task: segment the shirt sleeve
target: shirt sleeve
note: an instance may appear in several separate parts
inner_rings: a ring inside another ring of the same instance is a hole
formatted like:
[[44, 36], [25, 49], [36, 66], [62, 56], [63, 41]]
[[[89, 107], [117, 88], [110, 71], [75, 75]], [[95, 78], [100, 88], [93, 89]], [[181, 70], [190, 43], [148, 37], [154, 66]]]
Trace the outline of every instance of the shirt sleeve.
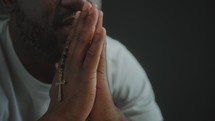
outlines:
[[107, 43], [107, 60], [108, 74], [109, 84], [115, 105], [121, 110], [130, 121], [162, 121], [163, 119], [159, 108], [156, 102], [155, 103], [155, 98], [154, 93], [148, 78], [145, 72], [141, 66], [135, 58], [123, 45], [116, 41], [109, 38]]

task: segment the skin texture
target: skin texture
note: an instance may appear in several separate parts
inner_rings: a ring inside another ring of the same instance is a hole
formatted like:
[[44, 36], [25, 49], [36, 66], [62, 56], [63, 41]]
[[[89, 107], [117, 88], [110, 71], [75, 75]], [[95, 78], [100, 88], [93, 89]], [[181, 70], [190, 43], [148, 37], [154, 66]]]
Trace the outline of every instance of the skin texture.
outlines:
[[[121, 113], [113, 103], [108, 84], [106, 72], [105, 40], [106, 36], [106, 31], [103, 25], [103, 13], [95, 5], [85, 1], [77, 0], [4, 0], [4, 2], [10, 12], [11, 17], [10, 24], [10, 31], [14, 46], [18, 56], [27, 70], [40, 81], [47, 83], [52, 83], [52, 87], [50, 93], [51, 100], [48, 111], [41, 117], [40, 121], [85, 121], [89, 116], [92, 121], [124, 121], [126, 120], [125, 116]], [[61, 53], [65, 45], [70, 47], [69, 49], [65, 64], [64, 78], [67, 82], [65, 86], [63, 86], [63, 102], [57, 102], [58, 87], [55, 85], [59, 78], [59, 74], [56, 70], [56, 65], [58, 65]], [[94, 2], [99, 2], [101, 1], [95, 0]]]

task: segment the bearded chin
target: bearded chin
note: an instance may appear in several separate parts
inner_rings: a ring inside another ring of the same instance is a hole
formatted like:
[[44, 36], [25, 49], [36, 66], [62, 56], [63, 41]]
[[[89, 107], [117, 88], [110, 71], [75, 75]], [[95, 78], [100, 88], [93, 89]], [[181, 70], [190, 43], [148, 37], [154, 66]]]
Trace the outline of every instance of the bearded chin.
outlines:
[[62, 49], [58, 46], [58, 43], [55, 36], [54, 31], [51, 27], [46, 26], [46, 27], [39, 24], [33, 21], [26, 16], [24, 12], [19, 9], [17, 9], [16, 14], [16, 19], [17, 27], [20, 33], [20, 39], [27, 49], [29, 49], [28, 52], [32, 52], [29, 54], [33, 54], [40, 57], [44, 57], [50, 59], [59, 59], [61, 52]]

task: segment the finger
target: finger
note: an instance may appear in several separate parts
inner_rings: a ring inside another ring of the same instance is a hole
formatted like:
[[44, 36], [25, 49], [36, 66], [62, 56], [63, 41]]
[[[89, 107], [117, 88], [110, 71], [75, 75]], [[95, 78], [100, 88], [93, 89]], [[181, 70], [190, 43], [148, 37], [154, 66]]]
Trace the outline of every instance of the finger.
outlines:
[[76, 26], [78, 22], [79, 16], [80, 18], [81, 11], [77, 11], [75, 15], [75, 19], [74, 20], [71, 28], [72, 28], [70, 32], [69, 33], [66, 44], [65, 43], [65, 48], [69, 48], [70, 45], [72, 49], [75, 44], [76, 42], [75, 40], [74, 42], [73, 35], [75, 31], [75, 29], [74, 29]]
[[97, 74], [96, 96], [95, 100], [94, 105], [91, 111], [91, 120], [99, 120], [97, 121], [104, 120], [99, 116], [101, 115], [105, 116], [105, 115], [109, 117], [114, 116], [116, 114], [117, 108], [115, 108], [114, 102], [113, 102], [110, 90], [108, 83], [106, 69], [106, 43], [105, 43], [103, 48], [98, 67]]
[[69, 33], [71, 33], [69, 37], [68, 38], [70, 42], [68, 42], [68, 47], [69, 47], [68, 51], [68, 55], [65, 63], [67, 65], [65, 69], [68, 70], [70, 70], [76, 68], [76, 70], [79, 68], [81, 63], [78, 61], [80, 60], [77, 56], [76, 52], [77, 46], [79, 42], [79, 36], [81, 36], [80, 33], [81, 33], [81, 29], [83, 25], [83, 21], [85, 21], [86, 17], [88, 14], [92, 6], [92, 5], [87, 2], [87, 3], [84, 4], [83, 9], [80, 13], [79, 11], [76, 17], [77, 18], [75, 23], [72, 25], [74, 25], [74, 29]]
[[97, 98], [96, 96], [97, 100], [97, 101], [102, 102], [104, 102], [101, 100], [105, 100], [109, 102], [112, 102], [111, 94], [110, 91], [107, 78], [107, 74], [106, 69], [107, 71], [106, 64], [106, 44], [105, 42], [104, 47], [102, 51], [102, 54], [101, 54], [98, 67], [97, 72], [97, 93], [96, 91]]
[[68, 37], [69, 54], [68, 58], [73, 58], [72, 55], [73, 57], [76, 47], [76, 46], [79, 40], [78, 39], [80, 35], [79, 35], [81, 31], [81, 29], [83, 25], [83, 21], [85, 21], [87, 15], [92, 6], [92, 5], [87, 2], [87, 3], [84, 4], [83, 9], [81, 12], [77, 12], [79, 13], [75, 15], [77, 15], [76, 18], [76, 22], [73, 24], [74, 26]]
[[103, 12], [99, 10], [99, 14], [98, 21], [96, 27], [96, 31], [103, 26]]
[[101, 28], [97, 31], [95, 35], [91, 46], [87, 52], [87, 54], [84, 61], [83, 65], [83, 69], [88, 73], [93, 74], [97, 72], [97, 70], [101, 54], [104, 46], [103, 46], [104, 44], [106, 32], [106, 31], [103, 27]]
[[96, 26], [98, 19], [98, 11], [95, 5], [93, 5], [93, 6], [89, 12], [89, 15], [88, 13], [87, 17], [82, 25], [83, 25], [83, 27], [79, 36], [79, 41], [76, 47], [76, 52], [75, 52], [77, 57], [80, 59], [79, 62], [83, 63], [83, 61], [86, 55], [86, 53], [90, 46], [94, 35], [95, 33]]
[[106, 42], [105, 40], [104, 45], [100, 58], [97, 71], [97, 85], [98, 83], [97, 88], [101, 89], [99, 88], [103, 88], [103, 85], [105, 84], [99, 82], [104, 82], [102, 81], [107, 80], [106, 73], [107, 75], [106, 70]]
[[78, 21], [76, 25], [75, 32], [73, 36], [75, 38], [79, 38], [80, 31], [81, 33], [83, 28], [85, 25], [85, 23], [87, 20], [88, 17], [89, 19], [88, 15], [92, 7], [92, 4], [88, 3], [90, 2], [85, 2], [83, 7], [79, 18], [78, 17]]
[[[105, 41], [103, 46], [104, 46], [101, 54], [99, 63], [97, 71], [97, 75], [99, 75], [98, 78], [98, 80], [101, 80], [101, 78], [106, 77], [106, 38], [105, 36]], [[102, 27], [103, 21], [103, 12], [101, 11], [99, 11], [99, 19], [97, 25], [98, 29]]]
[[105, 101], [108, 97], [109, 99], [107, 100], [109, 100], [113, 99], [109, 97], [111, 97], [108, 83], [107, 79], [106, 60], [106, 41], [105, 41], [103, 50], [102, 51], [100, 58], [98, 67], [97, 72], [97, 84], [96, 86], [97, 92], [96, 92], [98, 100], [105, 99]]

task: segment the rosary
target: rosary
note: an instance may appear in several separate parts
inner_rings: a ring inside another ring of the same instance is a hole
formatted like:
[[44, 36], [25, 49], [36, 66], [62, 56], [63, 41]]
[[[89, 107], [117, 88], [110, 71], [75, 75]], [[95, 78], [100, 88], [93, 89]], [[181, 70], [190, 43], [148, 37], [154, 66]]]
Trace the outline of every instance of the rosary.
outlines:
[[[68, 46], [64, 48], [63, 53], [61, 57], [59, 69], [59, 81], [55, 83], [57, 84], [54, 85], [58, 86], [58, 102], [61, 102], [63, 98], [62, 90], [62, 86], [66, 84], [66, 80], [64, 80], [64, 74], [65, 62], [68, 52], [69, 48], [68, 50]], [[86, 120], [87, 121], [91, 121], [90, 117], [88, 116]]]
[[[67, 81], [64, 79], [64, 71], [66, 58], [69, 50], [70, 41], [67, 41], [66, 47], [64, 49], [60, 60], [60, 64], [58, 68], [59, 68], [59, 81], [54, 84], [58, 87], [58, 96], [57, 98], [58, 102], [62, 102], [63, 99], [62, 86], [66, 84]], [[87, 121], [91, 121], [90, 117], [88, 116], [86, 120]], [[90, 2], [91, 4], [93, 3], [89, 0], [86, 1]], [[62, 0], [59, 0], [59, 5], [61, 1]]]
[[[66, 46], [63, 51], [60, 61], [60, 64], [58, 68], [59, 68], [58, 72], [59, 70], [59, 81], [55, 83], [57, 84], [54, 85], [58, 86], [58, 102], [61, 102], [63, 98], [62, 90], [62, 86], [66, 84], [66, 80], [64, 80], [64, 75], [65, 61], [68, 53], [70, 42], [71, 41], [67, 41]], [[61, 0], [58, 0], [58, 4], [62, 3], [61, 2]], [[86, 0], [86, 1], [91, 3], [92, 4], [91, 0]]]

